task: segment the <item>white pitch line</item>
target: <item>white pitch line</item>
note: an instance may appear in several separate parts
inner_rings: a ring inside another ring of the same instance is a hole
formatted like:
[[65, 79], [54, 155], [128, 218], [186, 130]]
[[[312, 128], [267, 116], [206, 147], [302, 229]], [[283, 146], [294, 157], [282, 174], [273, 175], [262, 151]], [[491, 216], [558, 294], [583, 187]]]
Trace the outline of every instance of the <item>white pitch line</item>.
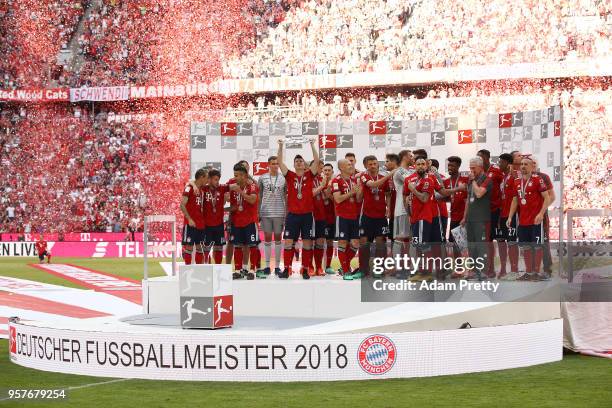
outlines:
[[130, 380], [129, 378], [120, 378], [122, 379], [117, 379], [106, 381], [94, 383], [86, 384], [78, 386], [67, 387], [66, 389], [69, 390], [73, 390], [91, 387], [99, 385], [111, 384], [112, 383], [122, 382]]

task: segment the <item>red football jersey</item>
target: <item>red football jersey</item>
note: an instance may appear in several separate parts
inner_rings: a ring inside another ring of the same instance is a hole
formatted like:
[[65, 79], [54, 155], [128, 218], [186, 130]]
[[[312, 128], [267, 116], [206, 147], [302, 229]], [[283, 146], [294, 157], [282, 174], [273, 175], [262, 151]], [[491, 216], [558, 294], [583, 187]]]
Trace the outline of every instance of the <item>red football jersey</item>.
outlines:
[[[320, 193], [313, 197], [314, 199], [314, 209], [313, 213], [315, 221], [321, 221], [326, 219], [325, 211], [326, 211], [324, 199], [325, 199], [323, 189]], [[313, 181], [313, 189], [320, 187], [323, 179], [321, 175], [316, 175]]]
[[[460, 222], [464, 216], [465, 208], [467, 200], [467, 191], [459, 191], [450, 195], [450, 199], [451, 203], [451, 214], [450, 212], [451, 221]], [[468, 177], [459, 175], [454, 178], [450, 177], [444, 180], [444, 184], [445, 188], [450, 189], [457, 187], [459, 184], [463, 184], [468, 185], [469, 181]]]
[[[413, 224], [422, 220], [431, 223], [434, 215], [437, 215], [437, 210], [435, 200], [433, 196], [436, 190], [435, 186], [436, 184], [439, 190], [439, 184], [436, 179], [426, 175], [422, 179], [418, 173], [413, 173], [404, 180], [404, 185], [403, 192], [404, 196], [411, 195], [411, 211], [410, 222]], [[411, 192], [408, 187], [409, 183], [414, 183], [416, 186], [416, 190], [420, 192], [427, 192], [429, 195], [429, 199], [424, 203], [413, 194]]]
[[[258, 221], [258, 198], [253, 204], [249, 204], [238, 192], [232, 191], [230, 193], [230, 205], [236, 209], [232, 213], [232, 225], [236, 227], [244, 227], [250, 224]], [[249, 195], [254, 194], [258, 196], [258, 187], [256, 183], [247, 183], [241, 189]]]
[[224, 194], [229, 191], [229, 186], [225, 184], [220, 184], [215, 190], [210, 186], [204, 186], [202, 189], [204, 196], [204, 203], [205, 225], [208, 226], [217, 226], [223, 224], [224, 204]]
[[534, 174], [538, 175], [539, 177], [543, 179], [544, 185], [546, 186], [547, 190], [552, 190], [554, 187], [552, 182], [550, 178], [546, 173], [540, 172], [535, 172]]
[[519, 205], [519, 225], [524, 226], [531, 225], [535, 225], [535, 218], [542, 206], [544, 200], [541, 193], [547, 191], [545, 184], [542, 178], [532, 173], [532, 176], [525, 180], [521, 177], [514, 180], [515, 192]]
[[[361, 203], [356, 201], [358, 199], [354, 196], [339, 203], [335, 202], [335, 210], [336, 216], [353, 220], [359, 217], [361, 207]], [[332, 194], [336, 192], [343, 194], [345, 194], [351, 190], [357, 183], [355, 176], [351, 176], [346, 181], [341, 175], [337, 175], [332, 181]]]
[[360, 176], [363, 194], [363, 214], [371, 218], [384, 218], [386, 215], [386, 193], [388, 190], [388, 182], [383, 183], [381, 187], [373, 188], [367, 187], [366, 184], [369, 181], [376, 181], [385, 177], [377, 173], [377, 176], [372, 176], [367, 172], [363, 172]]
[[314, 209], [314, 201], [312, 192], [314, 184], [315, 175], [308, 169], [306, 169], [303, 175], [299, 177], [294, 171], [288, 171], [285, 177], [287, 188], [287, 204], [288, 212], [295, 214], [302, 214], [313, 213]]
[[[203, 193], [201, 188], [197, 194], [191, 184], [187, 184], [182, 195], [188, 198], [187, 202], [186, 207], [188, 213], [195, 223], [195, 227], [202, 230], [205, 226], [205, 222], [203, 210]], [[188, 225], [188, 221], [186, 217], [184, 217], [184, 225]]]
[[504, 173], [497, 165], [491, 165], [487, 171], [487, 175], [493, 182], [491, 193], [490, 206], [492, 212], [500, 208], [502, 203], [501, 197], [500, 186], [502, 182], [504, 177]]
[[36, 242], [36, 249], [38, 254], [41, 254], [46, 251], [47, 246], [47, 242], [43, 240], [44, 241], [40, 241]]
[[516, 193], [515, 186], [515, 178], [520, 177], [516, 172], [511, 171], [505, 176], [500, 185], [501, 201], [501, 208], [500, 217], [504, 218], [508, 217], [512, 201]]

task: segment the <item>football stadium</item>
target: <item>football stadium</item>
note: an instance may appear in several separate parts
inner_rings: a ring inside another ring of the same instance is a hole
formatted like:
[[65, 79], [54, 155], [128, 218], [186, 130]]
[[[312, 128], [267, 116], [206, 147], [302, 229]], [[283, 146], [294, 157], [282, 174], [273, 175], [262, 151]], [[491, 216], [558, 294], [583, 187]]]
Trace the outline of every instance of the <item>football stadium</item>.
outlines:
[[113, 406], [312, 407], [423, 406], [610, 407], [612, 395], [612, 2], [604, 0], [404, 0], [0, 0], [0, 406]]

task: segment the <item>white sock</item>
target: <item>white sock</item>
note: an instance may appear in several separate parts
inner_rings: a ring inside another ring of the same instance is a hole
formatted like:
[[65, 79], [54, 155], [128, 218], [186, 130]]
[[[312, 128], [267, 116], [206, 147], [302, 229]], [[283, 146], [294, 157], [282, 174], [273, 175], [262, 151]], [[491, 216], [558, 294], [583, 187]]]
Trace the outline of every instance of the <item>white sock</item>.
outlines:
[[275, 267], [280, 268], [281, 257], [282, 243], [281, 241], [276, 241], [274, 242], [275, 262]]
[[272, 242], [264, 242], [264, 249], [265, 257], [266, 267], [270, 267], [271, 249]]

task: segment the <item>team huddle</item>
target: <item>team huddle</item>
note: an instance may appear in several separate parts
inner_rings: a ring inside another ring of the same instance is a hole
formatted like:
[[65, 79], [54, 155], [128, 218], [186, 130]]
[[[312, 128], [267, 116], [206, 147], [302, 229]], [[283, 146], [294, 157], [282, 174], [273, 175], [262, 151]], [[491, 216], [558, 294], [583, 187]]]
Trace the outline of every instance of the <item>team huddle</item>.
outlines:
[[[244, 160], [233, 166], [233, 177], [222, 185], [219, 170], [198, 169], [193, 180], [186, 184], [180, 207], [185, 217], [182, 241], [184, 263], [222, 263], [225, 249], [225, 263], [234, 263], [234, 279], [266, 278], [271, 272], [271, 256], [275, 254], [274, 274], [285, 279], [292, 275], [294, 258], [302, 262], [298, 272], [303, 279], [339, 273], [346, 281], [369, 276], [371, 258], [401, 255], [460, 258], [465, 256], [455, 242], [454, 233], [463, 226], [470, 258], [479, 257], [485, 261], [465, 275], [429, 266], [413, 272], [413, 279], [446, 278], [513, 278], [521, 280], [541, 280], [550, 277], [552, 261], [548, 244], [548, 224], [547, 209], [555, 200], [552, 182], [546, 174], [537, 171], [537, 162], [531, 155], [515, 152], [500, 154], [498, 166], [490, 163], [490, 152], [483, 149], [469, 163], [469, 172], [461, 172], [462, 159], [456, 156], [447, 157], [448, 177], [440, 174], [438, 160], [428, 158], [425, 149], [387, 154], [383, 171], [376, 156], [368, 155], [363, 158], [364, 171], [356, 170], [356, 155], [349, 153], [334, 166], [321, 161], [314, 139], [310, 141], [313, 159], [308, 162], [300, 154], [293, 157], [293, 170], [287, 167], [284, 156], [284, 141], [279, 139], [278, 154], [268, 159], [269, 171], [255, 180], [249, 173], [249, 164]], [[337, 241], [337, 257], [341, 268], [334, 270], [331, 266], [334, 255], [334, 241]], [[263, 265], [259, 248], [261, 227], [263, 231], [265, 260]], [[519, 273], [519, 245], [523, 248], [524, 270]], [[400, 278], [407, 278], [406, 270], [388, 270]], [[497, 241], [500, 267], [494, 267], [496, 247], [492, 241]], [[351, 263], [357, 254], [359, 267], [352, 269]], [[539, 272], [544, 260], [544, 272]]]

